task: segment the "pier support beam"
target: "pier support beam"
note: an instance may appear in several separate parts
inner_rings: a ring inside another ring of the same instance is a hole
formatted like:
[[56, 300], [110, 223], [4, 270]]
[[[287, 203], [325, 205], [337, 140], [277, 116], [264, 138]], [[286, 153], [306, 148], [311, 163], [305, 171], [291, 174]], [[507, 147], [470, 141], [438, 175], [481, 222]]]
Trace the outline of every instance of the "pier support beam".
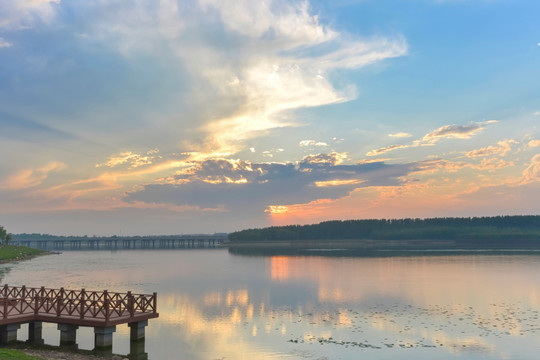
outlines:
[[95, 349], [102, 350], [112, 349], [113, 339], [113, 334], [116, 330], [116, 325], [111, 327], [94, 327], [95, 341]]
[[136, 322], [128, 323], [128, 325], [130, 328], [130, 340], [133, 341], [137, 341], [145, 338], [145, 327], [148, 326], [148, 320], [143, 320], [145, 321], [140, 321]]
[[42, 322], [40, 321], [31, 321], [28, 325], [28, 338], [27, 342], [33, 344], [42, 344], [45, 342], [44, 341], [42, 337]]
[[12, 324], [8, 324], [0, 326], [0, 344], [5, 344], [18, 341], [17, 340], [17, 331], [20, 327], [21, 323], [16, 323]]
[[60, 345], [63, 346], [72, 346], [76, 345], [76, 330], [78, 329], [78, 325], [66, 324], [58, 324], [57, 327], [59, 331], [60, 329]]

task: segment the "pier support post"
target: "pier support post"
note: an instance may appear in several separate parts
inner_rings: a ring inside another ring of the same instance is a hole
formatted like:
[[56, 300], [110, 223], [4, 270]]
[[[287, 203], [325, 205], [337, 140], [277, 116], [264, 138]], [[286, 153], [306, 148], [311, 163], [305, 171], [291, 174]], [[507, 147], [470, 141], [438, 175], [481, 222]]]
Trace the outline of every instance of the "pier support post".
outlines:
[[130, 340], [133, 341], [137, 341], [145, 338], [145, 327], [148, 326], [148, 320], [143, 320], [145, 321], [140, 321], [136, 322], [128, 323], [128, 325], [130, 328]]
[[0, 344], [5, 344], [18, 341], [17, 340], [17, 331], [20, 327], [21, 323], [16, 323], [12, 324], [8, 324], [0, 326]]
[[127, 357], [131, 360], [148, 360], [148, 355], [145, 351], [145, 341], [146, 340], [143, 339], [139, 340], [134, 340], [130, 341], [130, 352]]
[[101, 350], [105, 350], [112, 349], [113, 339], [113, 334], [116, 330], [116, 326], [110, 327], [94, 327], [95, 341], [95, 349]]
[[58, 330], [60, 330], [60, 346], [72, 346], [76, 345], [76, 330], [78, 329], [78, 325], [67, 324], [63, 324], [61, 323], [57, 325]]
[[130, 349], [129, 358], [136, 360], [148, 360], [148, 355], [145, 351], [145, 329], [148, 324], [148, 320], [141, 321], [129, 323], [127, 324], [130, 328]]
[[33, 344], [43, 344], [44, 342], [43, 338], [42, 337], [42, 322], [40, 321], [30, 321], [28, 325], [28, 338], [27, 342]]

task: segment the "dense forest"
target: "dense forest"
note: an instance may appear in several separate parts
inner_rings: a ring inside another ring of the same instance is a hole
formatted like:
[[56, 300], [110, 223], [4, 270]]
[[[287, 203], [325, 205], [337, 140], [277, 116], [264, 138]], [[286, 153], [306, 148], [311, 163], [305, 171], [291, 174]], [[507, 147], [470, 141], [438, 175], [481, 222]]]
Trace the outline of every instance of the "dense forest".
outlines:
[[310, 225], [301, 225], [279, 226], [257, 229], [248, 229], [229, 234], [229, 241], [234, 242], [245, 242], [311, 240], [421, 240], [488, 241], [495, 242], [510, 241], [540, 241], [540, 216], [507, 216], [485, 217], [453, 218], [403, 219], [384, 219], [333, 221], [328, 221]]

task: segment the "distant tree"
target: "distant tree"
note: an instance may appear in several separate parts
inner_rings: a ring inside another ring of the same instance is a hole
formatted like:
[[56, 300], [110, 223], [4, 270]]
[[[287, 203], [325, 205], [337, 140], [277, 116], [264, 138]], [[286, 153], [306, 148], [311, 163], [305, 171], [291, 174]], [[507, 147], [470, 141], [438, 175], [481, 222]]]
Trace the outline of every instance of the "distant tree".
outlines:
[[2, 243], [5, 243], [6, 239], [8, 235], [7, 232], [3, 226], [0, 226], [0, 241], [1, 239]]
[[6, 245], [9, 245], [12, 240], [12, 234], [10, 233], [9, 232], [6, 236], [5, 240], [4, 240]]

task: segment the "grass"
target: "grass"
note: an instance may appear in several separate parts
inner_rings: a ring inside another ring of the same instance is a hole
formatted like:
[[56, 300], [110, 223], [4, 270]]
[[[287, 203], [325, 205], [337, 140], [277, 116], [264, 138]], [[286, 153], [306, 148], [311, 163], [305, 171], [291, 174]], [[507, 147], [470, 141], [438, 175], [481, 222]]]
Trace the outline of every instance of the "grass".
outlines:
[[0, 348], [0, 359], [3, 360], [43, 360], [43, 358], [34, 356], [31, 356], [26, 354], [21, 351], [17, 350]]
[[2, 245], [0, 248], [0, 261], [20, 260], [38, 255], [45, 253], [45, 251], [31, 248], [23, 246], [7, 245]]

